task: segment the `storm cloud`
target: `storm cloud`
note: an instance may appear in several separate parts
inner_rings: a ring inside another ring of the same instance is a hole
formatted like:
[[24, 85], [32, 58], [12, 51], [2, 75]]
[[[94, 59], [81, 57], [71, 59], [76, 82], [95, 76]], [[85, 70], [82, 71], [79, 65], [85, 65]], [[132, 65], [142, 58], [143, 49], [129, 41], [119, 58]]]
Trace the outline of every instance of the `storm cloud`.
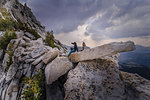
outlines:
[[126, 2], [116, 0], [116, 2], [112, 2], [114, 3], [110, 5], [108, 9], [104, 9], [103, 11], [103, 15], [98, 18], [92, 25], [92, 26], [88, 28], [89, 32], [93, 33], [92, 38], [95, 40], [101, 39], [101, 37], [105, 36], [105, 38], [122, 38], [131, 37], [146, 36], [150, 35], [150, 1], [146, 0], [141, 0], [133, 1], [133, 0]]
[[150, 0], [19, 0], [22, 2], [26, 2], [28, 6], [32, 9], [33, 13], [36, 15], [37, 19], [41, 21], [43, 25], [45, 25], [47, 30], [53, 30], [55, 34], [73, 34], [76, 29], [77, 31], [79, 26], [86, 26], [85, 31], [78, 31], [81, 32], [85, 32], [82, 34], [86, 37], [90, 36], [93, 41], [97, 41], [107, 39], [115, 39], [133, 37], [141, 37], [150, 36]]
[[30, 0], [26, 1], [29, 6], [30, 7], [31, 7], [34, 13], [41, 22], [45, 25], [47, 29], [52, 29], [57, 33], [66, 32], [64, 33], [70, 32], [74, 30], [80, 25], [84, 24], [85, 21], [90, 17], [94, 15], [100, 10], [101, 6], [101, 1], [99, 0]]

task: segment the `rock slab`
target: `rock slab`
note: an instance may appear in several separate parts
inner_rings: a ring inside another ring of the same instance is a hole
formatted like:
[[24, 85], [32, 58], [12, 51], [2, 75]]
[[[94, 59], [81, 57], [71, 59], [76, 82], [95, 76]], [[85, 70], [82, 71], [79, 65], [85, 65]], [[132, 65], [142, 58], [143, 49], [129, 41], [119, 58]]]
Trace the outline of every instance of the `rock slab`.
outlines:
[[58, 79], [58, 78], [66, 73], [71, 69], [72, 69], [72, 64], [68, 59], [67, 57], [58, 57], [55, 59], [50, 63], [46, 66], [45, 71], [46, 80], [47, 84], [50, 84]]
[[107, 56], [111, 56], [121, 52], [126, 52], [135, 50], [135, 47], [134, 42], [130, 41], [126, 41], [128, 42], [115, 42], [111, 43], [96, 47], [91, 49], [87, 49], [81, 52], [72, 53], [69, 58], [71, 62], [76, 62], [87, 61], [96, 59], [100, 59], [105, 57]]
[[53, 49], [47, 53], [46, 54], [43, 58], [44, 59], [42, 59], [45, 64], [47, 64], [53, 60], [58, 56], [59, 52], [59, 50], [57, 49]]

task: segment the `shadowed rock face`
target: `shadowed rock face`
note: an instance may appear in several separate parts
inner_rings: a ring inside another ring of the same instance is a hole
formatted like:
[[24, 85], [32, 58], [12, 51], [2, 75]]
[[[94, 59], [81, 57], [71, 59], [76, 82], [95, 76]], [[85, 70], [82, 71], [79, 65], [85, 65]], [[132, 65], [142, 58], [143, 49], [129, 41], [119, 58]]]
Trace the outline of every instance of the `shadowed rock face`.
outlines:
[[91, 49], [87, 49], [81, 52], [72, 53], [69, 58], [71, 62], [76, 62], [87, 61], [97, 59], [104, 59], [104, 57], [109, 56], [111, 56], [121, 52], [126, 52], [135, 50], [135, 46], [133, 42], [131, 41], [127, 41], [129, 42], [115, 42], [107, 44], [97, 47]]
[[72, 69], [72, 64], [68, 59], [67, 57], [58, 57], [55, 59], [50, 63], [46, 66], [45, 72], [46, 80], [47, 84], [50, 84], [58, 79], [58, 78], [66, 73], [71, 69]]

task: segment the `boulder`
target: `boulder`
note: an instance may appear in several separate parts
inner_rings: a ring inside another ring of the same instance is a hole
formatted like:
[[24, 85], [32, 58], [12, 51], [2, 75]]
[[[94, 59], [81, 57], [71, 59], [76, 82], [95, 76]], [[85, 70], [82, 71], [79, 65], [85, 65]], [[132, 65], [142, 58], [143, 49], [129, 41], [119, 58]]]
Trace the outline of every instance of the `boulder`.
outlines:
[[30, 33], [29, 32], [25, 32], [25, 36], [27, 36], [29, 38], [33, 40], [34, 39], [36, 38]]
[[53, 60], [58, 56], [59, 52], [59, 50], [55, 48], [56, 49], [53, 49], [47, 53], [46, 54], [43, 58], [44, 59], [42, 59], [45, 64], [47, 64]]
[[72, 69], [72, 64], [68, 59], [67, 57], [58, 57], [55, 59], [50, 63], [46, 66], [45, 71], [46, 80], [47, 84], [50, 84], [58, 79], [58, 78], [66, 73], [71, 69]]
[[14, 52], [14, 59], [16, 62], [23, 61], [22, 56], [23, 53], [25, 49], [22, 47], [18, 47]]
[[109, 56], [115, 55], [116, 54], [122, 52], [132, 51], [136, 49], [135, 48], [134, 42], [130, 41], [126, 42], [115, 42], [111, 43], [96, 47], [91, 49], [87, 49], [81, 52], [72, 53], [69, 58], [71, 62], [76, 62], [87, 61], [97, 59], [104, 59], [104, 57]]
[[40, 39], [30, 41], [30, 44], [28, 45], [36, 47], [43, 46], [44, 45], [43, 40], [42, 38], [38, 38]]
[[38, 65], [35, 66], [36, 69], [40, 69], [44, 67], [44, 64], [42, 60]]
[[45, 54], [41, 56], [36, 59], [32, 64], [32, 65], [36, 65], [40, 63], [45, 56], [47, 54]]
[[22, 31], [18, 31], [20, 32], [15, 32], [16, 36], [17, 39], [23, 37], [24, 36], [24, 32]]
[[150, 81], [145, 79], [137, 74], [133, 74], [125, 72], [121, 72], [120, 75], [122, 78], [124, 82], [125, 88], [126, 86], [126, 91], [127, 89], [126, 94], [128, 95], [126, 99], [129, 100], [149, 100], [150, 96]]
[[119, 75], [119, 71], [118, 66], [116, 63], [105, 60], [93, 60], [91, 61], [79, 62], [79, 63], [75, 68], [70, 71], [69, 71], [68, 75], [67, 80], [64, 86], [65, 90], [65, 99], [63, 100], [124, 100], [125, 98], [124, 93], [125, 95], [125, 88], [121, 79]]
[[44, 46], [40, 46], [42, 47], [39, 47], [33, 50], [30, 54], [30, 55], [32, 58], [36, 58], [46, 53], [47, 51], [47, 50]]
[[21, 47], [26, 47], [27, 44], [25, 40], [21, 39], [19, 45]]
[[65, 92], [65, 96], [64, 100], [149, 100], [150, 96], [150, 81], [143, 78], [136, 74], [132, 74], [124, 72], [120, 72], [119, 70], [117, 60], [118, 62], [118, 55], [116, 55], [114, 56], [108, 57], [104, 59], [99, 59], [87, 61], [79, 62], [79, 63], [75, 68], [70, 71], [69, 71], [66, 83], [64, 84]]
[[29, 42], [31, 41], [31, 39], [25, 36], [23, 36], [24, 41]]

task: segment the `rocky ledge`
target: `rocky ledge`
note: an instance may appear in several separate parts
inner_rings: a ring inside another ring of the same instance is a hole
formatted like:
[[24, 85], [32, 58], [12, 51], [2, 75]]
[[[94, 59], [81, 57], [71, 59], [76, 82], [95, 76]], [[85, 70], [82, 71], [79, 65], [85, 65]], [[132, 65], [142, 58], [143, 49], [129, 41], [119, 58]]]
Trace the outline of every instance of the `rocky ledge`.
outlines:
[[107, 44], [100, 46], [90, 49], [85, 49], [84, 51], [75, 53], [72, 53], [70, 57], [69, 57], [71, 61], [72, 62], [76, 62], [87, 61], [97, 59], [103, 59], [107, 56], [111, 56], [121, 52], [126, 52], [135, 50], [135, 46], [133, 42], [132, 41], [128, 41], [126, 42], [115, 42]]
[[[48, 65], [47, 64], [45, 72], [47, 83], [49, 86], [53, 86], [58, 79], [60, 77], [68, 71], [67, 77], [66, 78], [66, 82], [64, 82], [64, 90], [57, 88], [55, 92], [54, 93], [55, 95], [51, 96], [49, 100], [63, 100], [62, 97], [65, 100], [149, 100], [150, 96], [150, 89], [149, 84], [150, 86], [150, 81], [147, 80], [143, 78], [136, 74], [136, 75], [131, 74], [122, 72], [119, 71], [118, 64], [119, 53], [121, 52], [125, 52], [135, 50], [135, 46], [133, 42], [129, 41], [127, 42], [119, 42], [111, 43], [91, 49], [85, 50], [81, 52], [72, 53], [68, 62], [67, 58], [61, 58], [59, 57], [54, 60]], [[47, 96], [49, 94], [53, 94], [49, 92], [47, 92]], [[71, 65], [70, 61], [71, 63], [72, 61], [73, 65]], [[56, 95], [59, 97], [55, 98]], [[64, 93], [65, 95], [62, 94]]]
[[40, 99], [53, 100], [100, 100], [98, 99], [107, 100], [149, 100], [150, 96], [150, 81], [143, 78], [138, 75], [131, 74], [122, 72], [119, 71], [118, 64], [119, 53], [124, 52], [131, 51], [135, 49], [134, 43], [130, 41], [126, 42], [116, 42], [107, 44], [80, 52], [73, 53], [69, 58], [64, 56], [60, 56], [60, 51], [56, 48], [52, 48], [45, 45], [42, 38], [36, 39], [38, 40], [33, 40], [26, 36], [21, 32], [16, 32], [17, 39], [12, 39], [7, 48], [8, 51], [11, 51], [10, 45], [13, 45], [14, 54], [12, 58], [13, 62], [8, 69], [7, 67], [7, 63], [9, 60], [9, 56], [6, 52], [2, 61], [1, 71], [0, 78], [0, 96], [1, 100], [23, 100], [22, 94], [23, 94], [26, 87], [31, 86], [27, 83], [24, 83], [24, 77], [28, 77], [29, 79], [34, 77], [38, 74], [37, 70], [40, 69], [43, 71], [39, 73], [46, 75], [45, 76], [44, 86], [45, 92], [42, 94], [46, 94], [46, 96]]
[[[91, 49], [87, 49], [81, 52], [72, 53], [70, 57], [63, 56], [65, 52], [64, 46], [57, 40], [56, 41], [52, 35], [51, 38], [49, 32], [46, 33], [44, 27], [37, 21], [35, 17], [32, 13], [30, 8], [28, 8], [26, 4], [24, 6], [17, 1], [19, 0], [1, 0], [0, 5], [1, 20], [6, 23], [9, 21], [12, 21], [18, 28], [10, 24], [11, 28], [15, 30], [12, 34], [11, 38], [7, 37], [8, 33], [4, 35], [5, 37], [2, 42], [6, 47], [1, 46], [0, 53], [0, 100], [64, 100], [149, 100], [150, 96], [150, 81], [143, 78], [136, 74], [132, 74], [119, 71], [118, 63], [119, 53], [122, 52], [126, 52], [135, 50], [135, 46], [132, 41], [124, 42], [115, 42], [96, 47]], [[45, 34], [48, 38], [48, 40], [52, 40], [49, 46], [45, 39]], [[5, 31], [7, 27], [1, 27], [1, 31]], [[5, 18], [11, 18], [11, 20], [5, 20]], [[3, 16], [8, 15], [10, 16]]]

